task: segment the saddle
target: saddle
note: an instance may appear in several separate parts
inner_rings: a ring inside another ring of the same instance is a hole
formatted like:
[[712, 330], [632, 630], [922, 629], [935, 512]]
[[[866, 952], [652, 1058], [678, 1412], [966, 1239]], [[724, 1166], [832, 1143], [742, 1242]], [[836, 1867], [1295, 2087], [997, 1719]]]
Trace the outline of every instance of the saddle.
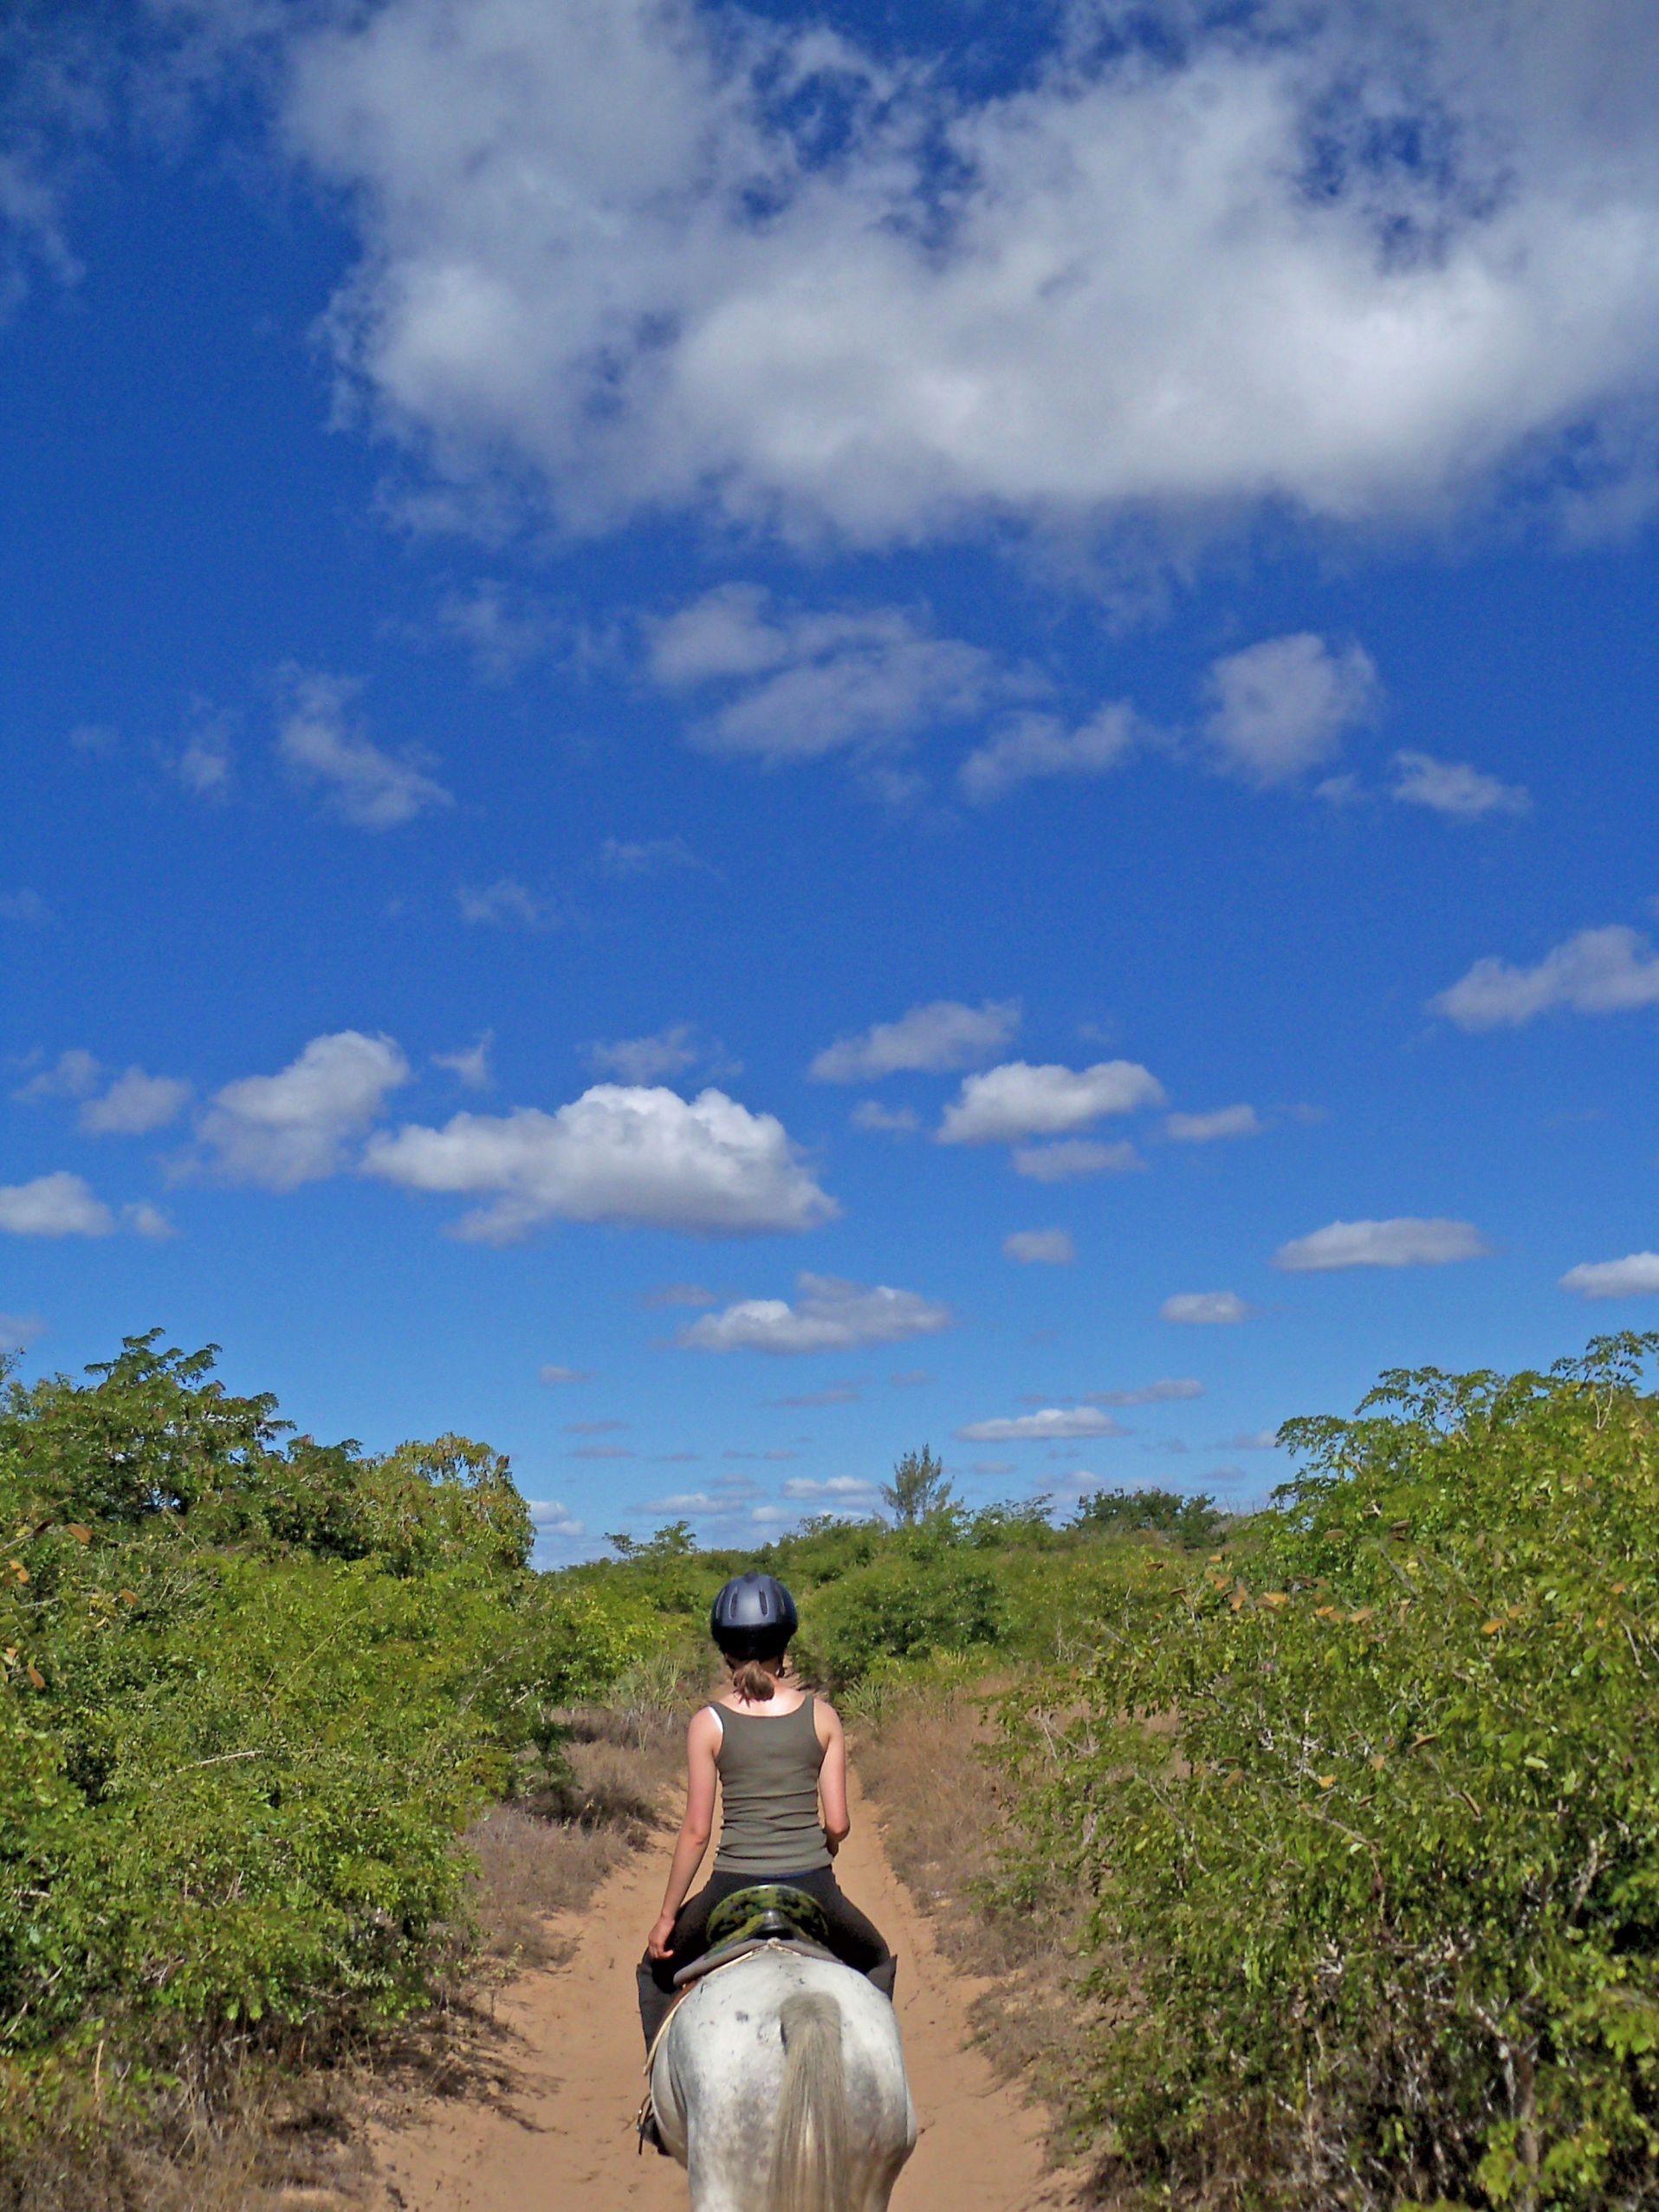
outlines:
[[707, 1931], [709, 1949], [674, 1975], [675, 1987], [682, 1988], [767, 1944], [785, 1947], [799, 1955], [835, 1961], [837, 1956], [831, 1946], [829, 1924], [820, 1907], [809, 1894], [784, 1884], [759, 1884], [736, 1891], [717, 1906], [710, 1917]]
[[[783, 1948], [795, 1955], [839, 1962], [830, 1944], [830, 1928], [822, 1910], [810, 1895], [787, 1884], [758, 1884], [733, 1893], [711, 1912], [707, 1930], [710, 1949], [673, 1975], [673, 1982], [682, 1995], [696, 1982], [765, 1948]], [[640, 2152], [650, 2144], [662, 2155], [670, 2156], [658, 2131], [649, 2086], [634, 2121]], [[658, 2047], [674, 2014], [670, 2013], [648, 2050], [644, 2071], [648, 2085]]]

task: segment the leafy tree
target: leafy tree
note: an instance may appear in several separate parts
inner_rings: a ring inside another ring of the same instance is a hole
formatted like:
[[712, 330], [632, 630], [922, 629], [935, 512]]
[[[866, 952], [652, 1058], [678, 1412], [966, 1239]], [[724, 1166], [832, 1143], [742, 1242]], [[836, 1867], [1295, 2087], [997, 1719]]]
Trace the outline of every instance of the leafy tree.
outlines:
[[1032, 1500], [995, 1502], [975, 1512], [966, 1521], [967, 1540], [978, 1549], [997, 1549], [1011, 1546], [1042, 1548], [1052, 1547], [1060, 1539], [1049, 1515], [1053, 1499], [1047, 1492]]
[[1079, 1503], [1073, 1525], [1090, 1532], [1111, 1534], [1152, 1534], [1168, 1536], [1188, 1548], [1202, 1548], [1214, 1543], [1226, 1528], [1228, 1516], [1218, 1510], [1213, 1495], [1202, 1493], [1189, 1495], [1155, 1487], [1134, 1490], [1101, 1489], [1085, 1495]]
[[880, 1486], [880, 1495], [899, 1528], [913, 1528], [951, 1504], [955, 1486], [945, 1478], [943, 1463], [925, 1443], [920, 1451], [908, 1450], [894, 1464], [891, 1482]]

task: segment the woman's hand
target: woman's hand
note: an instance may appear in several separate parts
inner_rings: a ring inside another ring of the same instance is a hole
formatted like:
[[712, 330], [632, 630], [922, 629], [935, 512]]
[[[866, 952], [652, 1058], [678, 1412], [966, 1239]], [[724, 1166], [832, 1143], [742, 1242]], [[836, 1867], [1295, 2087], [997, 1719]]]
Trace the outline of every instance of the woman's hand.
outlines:
[[676, 1915], [665, 1911], [658, 1916], [647, 1938], [647, 1952], [652, 1958], [664, 1959], [670, 1956]]

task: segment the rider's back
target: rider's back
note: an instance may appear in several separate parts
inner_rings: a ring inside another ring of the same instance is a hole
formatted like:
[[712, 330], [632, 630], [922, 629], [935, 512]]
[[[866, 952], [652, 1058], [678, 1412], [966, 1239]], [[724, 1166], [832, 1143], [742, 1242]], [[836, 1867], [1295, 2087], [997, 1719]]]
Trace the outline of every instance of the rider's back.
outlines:
[[824, 1752], [817, 1734], [813, 1696], [806, 1695], [791, 1712], [777, 1716], [741, 1712], [722, 1703], [712, 1707], [723, 1730], [716, 1761], [722, 1785], [723, 1818], [715, 1872], [748, 1876], [759, 1882], [831, 1865], [819, 1803], [818, 1783]]

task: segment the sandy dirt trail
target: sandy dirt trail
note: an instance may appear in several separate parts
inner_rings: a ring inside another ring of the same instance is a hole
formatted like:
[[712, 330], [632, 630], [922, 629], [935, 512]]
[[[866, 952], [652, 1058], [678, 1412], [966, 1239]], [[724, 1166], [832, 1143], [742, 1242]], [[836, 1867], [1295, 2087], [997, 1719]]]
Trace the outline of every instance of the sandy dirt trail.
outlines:
[[[502, 1992], [498, 2008], [512, 2079], [504, 2098], [437, 2100], [373, 2132], [375, 2212], [560, 2212], [576, 2205], [599, 2212], [686, 2212], [684, 2171], [658, 2155], [637, 2156], [631, 2122], [643, 2085], [632, 1969], [659, 1905], [667, 1859], [667, 1840], [623, 1865], [570, 1930], [577, 1948], [562, 1966], [526, 1973]], [[854, 1784], [852, 1833], [838, 1869], [845, 1888], [877, 1921], [900, 1956], [898, 2008], [922, 2135], [893, 2197], [895, 2212], [1050, 2212], [1072, 2202], [1068, 2189], [1044, 2172], [1038, 2118], [968, 2042], [966, 2012], [976, 1986], [938, 1959], [929, 1922], [914, 1910], [888, 1864], [871, 1809]]]

